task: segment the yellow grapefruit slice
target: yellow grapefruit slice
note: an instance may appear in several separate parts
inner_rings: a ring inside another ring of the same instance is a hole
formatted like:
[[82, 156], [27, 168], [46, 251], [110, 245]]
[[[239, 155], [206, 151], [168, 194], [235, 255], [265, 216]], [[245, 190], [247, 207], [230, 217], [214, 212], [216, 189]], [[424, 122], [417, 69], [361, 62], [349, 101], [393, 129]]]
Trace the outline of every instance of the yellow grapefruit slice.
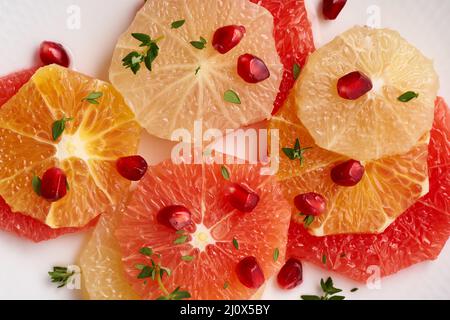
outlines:
[[326, 211], [315, 219], [308, 227], [308, 231], [312, 234], [318, 236], [355, 233], [381, 233], [399, 216], [422, 196], [428, 192], [428, 179], [427, 162], [429, 134], [424, 135], [420, 141], [408, 152], [402, 155], [385, 157], [378, 160], [362, 162], [366, 169], [363, 178], [355, 187], [345, 187], [336, 185], [331, 178], [331, 170], [337, 165], [350, 159], [319, 147], [295, 114], [296, 108], [295, 97], [292, 93], [286, 104], [281, 110], [270, 122], [269, 126], [271, 130], [278, 129], [280, 136], [280, 148], [292, 147], [298, 138], [303, 147], [312, 147], [304, 153], [304, 161], [302, 166], [299, 160], [292, 160], [280, 149], [280, 157], [278, 177], [281, 183], [286, 198], [291, 205], [293, 220], [302, 224], [305, 218], [294, 205], [294, 199], [297, 195], [314, 192], [323, 196], [326, 201]]
[[[365, 27], [354, 27], [311, 55], [307, 64], [302, 72], [296, 89], [297, 95], [298, 115], [315, 141], [320, 147], [357, 160], [371, 160], [393, 155], [407, 153], [431, 129], [434, 112], [434, 104], [439, 86], [438, 78], [431, 61], [394, 31], [386, 29], [372, 29]], [[374, 89], [356, 100], [343, 99], [338, 93], [337, 83], [340, 78], [354, 71], [359, 71], [371, 79]], [[401, 102], [398, 98], [408, 91], [416, 93], [420, 96], [407, 102]]]
[[[183, 128], [193, 132], [195, 120], [203, 120], [203, 128], [233, 129], [269, 118], [271, 113], [282, 77], [282, 68], [273, 37], [273, 17], [266, 9], [247, 0], [206, 1], [202, 0], [151, 0], [140, 10], [131, 26], [120, 38], [114, 53], [110, 70], [110, 79], [113, 84], [123, 95], [129, 105], [133, 108], [140, 123], [150, 134], [166, 139], [174, 140], [171, 135], [175, 129]], [[135, 33], [142, 33], [158, 40], [159, 52], [152, 64], [152, 71], [148, 70], [143, 63], [137, 74], [124, 67], [122, 59], [132, 52], [143, 52], [142, 44], [131, 35]], [[240, 56], [248, 53], [254, 55], [264, 61], [270, 72], [270, 78], [255, 84], [247, 83], [237, 74], [237, 63]], [[237, 46], [226, 54], [221, 54], [212, 47], [213, 34], [217, 29], [229, 25], [237, 25], [246, 27], [245, 36]], [[230, 89], [240, 97], [241, 104], [231, 103], [223, 97]], [[206, 42], [205, 49], [198, 49], [190, 43], [199, 40], [201, 36]], [[175, 28], [170, 27], [174, 21], [186, 21], [181, 27]]]
[[[38, 70], [27, 84], [0, 109], [0, 194], [11, 207], [13, 212], [22, 212], [54, 228], [84, 226], [99, 214], [110, 211], [122, 202], [128, 191], [130, 182], [121, 177], [116, 171], [115, 162], [117, 158], [136, 153], [141, 129], [135, 120], [133, 112], [128, 108], [121, 96], [111, 85], [55, 65], [51, 65]], [[39, 196], [33, 191], [32, 180], [34, 176], [41, 177], [45, 171], [53, 167], [58, 167], [66, 173], [69, 189], [66, 196], [58, 201], [51, 203]], [[66, 127], [60, 138], [54, 141], [52, 130], [54, 123], [64, 117], [74, 119], [66, 123]], [[93, 92], [98, 92], [103, 95], [97, 100], [99, 104], [91, 104], [85, 99]]]

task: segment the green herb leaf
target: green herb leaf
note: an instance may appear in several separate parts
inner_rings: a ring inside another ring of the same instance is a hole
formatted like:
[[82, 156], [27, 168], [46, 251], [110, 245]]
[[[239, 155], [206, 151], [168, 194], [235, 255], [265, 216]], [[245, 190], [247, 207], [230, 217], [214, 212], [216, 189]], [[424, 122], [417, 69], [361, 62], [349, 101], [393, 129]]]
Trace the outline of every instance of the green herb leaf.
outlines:
[[230, 179], [230, 174], [228, 168], [226, 166], [222, 165], [221, 168], [221, 173], [224, 179], [229, 181]]
[[293, 148], [282, 148], [283, 153], [291, 160], [300, 160], [300, 165], [302, 166], [304, 162], [304, 153], [309, 150], [313, 148], [309, 147], [301, 148], [300, 140], [297, 138], [296, 140]]
[[198, 69], [195, 70], [195, 75], [197, 75], [201, 68], [200, 66], [196, 68]]
[[81, 100], [83, 101], [87, 101], [88, 103], [97, 105], [99, 104], [98, 99], [102, 97], [103, 95], [103, 93], [101, 92], [92, 92], [85, 98]]
[[232, 90], [227, 90], [224, 94], [224, 100], [227, 102], [235, 104], [241, 104], [241, 102], [240, 98], [237, 93]]
[[188, 240], [188, 236], [186, 235], [181, 235], [181, 236], [177, 238], [174, 242], [174, 244], [183, 244]]
[[[337, 293], [342, 292], [342, 290], [334, 287], [333, 281], [331, 277], [328, 277], [326, 281], [323, 279], [320, 280], [320, 285], [322, 290], [324, 294], [322, 297], [316, 296], [306, 296], [312, 298], [308, 300], [343, 300], [346, 298], [343, 296], [336, 296]], [[302, 296], [302, 300], [303, 298], [304, 296]], [[303, 300], [307, 300], [309, 299], [305, 299]]]
[[131, 33], [132, 37], [141, 42], [143, 43], [141, 44], [148, 44], [152, 41], [150, 36], [146, 34], [140, 33]]
[[173, 29], [177, 29], [184, 25], [185, 24], [185, 20], [180, 20], [172, 22], [171, 27]]
[[321, 300], [321, 298], [319, 296], [315, 295], [303, 295], [301, 296], [302, 300]]
[[329, 298], [327, 299], [329, 300], [345, 300], [345, 297], [343, 296], [333, 296]]
[[186, 231], [182, 229], [183, 230], [179, 230], [174, 233], [178, 234], [185, 234]]
[[143, 264], [137, 264], [135, 265], [136, 269], [141, 270], [142, 270], [147, 266]]
[[322, 263], [325, 264], [327, 263], [327, 259], [326, 255], [323, 255], [322, 258]]
[[354, 288], [349, 291], [353, 293], [359, 290], [358, 288]]
[[42, 180], [38, 176], [34, 175], [32, 179], [32, 187], [35, 193], [39, 196], [41, 196], [41, 190]]
[[139, 279], [152, 278], [153, 278], [152, 275], [155, 269], [152, 267], [148, 266], [144, 266], [144, 267], [141, 271], [137, 278]]
[[233, 238], [232, 242], [234, 247], [235, 247], [236, 250], [239, 250], [239, 244], [237, 239], [235, 238]]
[[274, 250], [273, 257], [274, 262], [277, 262], [279, 257], [279, 249], [277, 248]]
[[300, 74], [301, 70], [301, 68], [299, 64], [295, 63], [294, 62], [293, 69], [293, 76], [295, 80], [297, 80]]
[[58, 139], [63, 133], [66, 127], [66, 122], [74, 120], [71, 118], [67, 118], [63, 117], [63, 118], [54, 122], [52, 126], [52, 136], [54, 141], [58, 140]]
[[405, 93], [398, 97], [398, 100], [402, 102], [408, 102], [415, 98], [418, 98], [419, 96], [419, 94], [415, 92], [411, 91], [410, 91], [405, 92]]
[[307, 228], [314, 222], [315, 218], [315, 217], [311, 215], [307, 215], [304, 219], [304, 224], [305, 228]]
[[52, 283], [59, 283], [58, 288], [61, 288], [65, 286], [69, 283], [70, 278], [76, 273], [74, 272], [68, 272], [68, 268], [64, 267], [53, 267], [53, 271], [48, 272], [49, 275]]
[[205, 39], [202, 37], [200, 37], [200, 41], [191, 41], [190, 44], [195, 48], [201, 50], [205, 48], [207, 43], [206, 39]]
[[141, 254], [147, 256], [151, 256], [153, 255], [153, 251], [152, 249], [147, 247], [144, 247], [140, 249], [139, 252]]
[[181, 300], [191, 298], [191, 296], [189, 292], [185, 291], [180, 291], [180, 287], [177, 287], [169, 296], [169, 300]]
[[229, 283], [230, 282], [226, 281], [223, 286], [224, 289], [227, 289], [229, 287]]
[[181, 259], [184, 261], [189, 262], [193, 260], [194, 258], [193, 256], [187, 255], [186, 256], [182, 256]]

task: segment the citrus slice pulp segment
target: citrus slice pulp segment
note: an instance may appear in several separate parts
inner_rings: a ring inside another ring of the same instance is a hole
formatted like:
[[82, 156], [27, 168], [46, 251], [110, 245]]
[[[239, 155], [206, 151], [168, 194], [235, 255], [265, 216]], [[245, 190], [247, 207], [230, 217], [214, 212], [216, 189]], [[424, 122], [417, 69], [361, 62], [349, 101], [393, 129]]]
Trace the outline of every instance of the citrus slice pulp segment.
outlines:
[[[354, 27], [311, 55], [308, 63], [302, 71], [297, 87], [298, 115], [318, 145], [325, 149], [336, 152], [357, 160], [372, 160], [384, 157], [408, 152], [431, 127], [433, 119], [434, 103], [439, 85], [439, 81], [431, 60], [425, 57], [396, 32], [386, 29], [372, 29], [365, 27]], [[373, 90], [356, 100], [347, 100], [340, 97], [337, 90], [337, 80], [354, 71], [362, 72], [372, 80]], [[402, 102], [397, 99], [407, 91], [419, 93], [418, 97], [407, 102]]]
[[115, 230], [119, 221], [119, 215], [108, 213], [100, 217], [97, 225], [83, 249], [79, 258], [79, 265], [83, 273], [82, 284], [83, 295], [85, 299], [98, 300], [134, 300], [139, 299], [137, 295], [125, 280], [119, 245], [114, 235]]
[[[246, 288], [240, 283], [234, 270], [239, 261], [248, 256], [255, 256], [267, 279], [272, 275], [284, 259], [285, 245], [285, 236], [290, 218], [289, 210], [274, 177], [259, 175], [260, 165], [232, 165], [228, 166], [232, 181], [243, 183], [257, 192], [261, 199], [258, 205], [252, 212], [244, 214], [226, 206], [219, 200], [211, 201], [224, 197], [224, 179], [221, 174], [221, 165], [175, 165], [169, 161], [151, 168], [139, 185], [125, 211], [116, 233], [122, 252], [127, 280], [141, 297], [148, 299], [155, 299], [163, 294], [153, 280], [146, 283], [136, 277], [140, 274], [135, 265], [148, 263], [143, 255], [139, 254], [140, 248], [149, 247], [161, 256], [161, 265], [172, 270], [171, 276], [163, 279], [165, 287], [171, 292], [178, 286], [190, 293], [193, 299], [249, 299], [257, 290]], [[188, 238], [185, 243], [173, 244], [180, 234], [158, 223], [156, 217], [160, 209], [173, 204], [186, 206], [191, 212], [194, 225], [186, 229]], [[273, 257], [276, 247], [280, 253], [279, 259], [275, 262]], [[182, 260], [182, 256], [191, 256], [193, 261], [187, 262]], [[238, 242], [239, 250], [233, 244], [234, 237]], [[229, 287], [223, 288], [227, 282]]]
[[13, 96], [14, 96], [19, 89], [26, 83], [28, 82], [31, 77], [37, 69], [37, 67], [27, 69], [10, 74], [0, 77], [0, 107], [5, 103]]
[[[118, 157], [125, 156], [136, 153], [141, 128], [134, 120], [134, 115], [124, 102], [122, 97], [110, 85], [58, 66], [52, 65], [38, 70], [27, 84], [0, 109], [2, 137], [0, 142], [5, 150], [0, 156], [0, 162], [9, 164], [1, 173], [2, 184], [0, 190], [0, 194], [11, 207], [13, 212], [21, 212], [44, 223], [53, 228], [85, 226], [98, 215], [114, 208], [122, 202], [128, 191], [130, 183], [117, 174], [114, 163]], [[45, 171], [55, 166], [67, 171], [69, 190], [67, 196], [55, 203], [46, 202], [34, 192], [31, 181], [34, 175], [40, 177]], [[53, 141], [52, 130], [54, 122], [64, 118], [69, 119], [61, 136], [57, 141]], [[93, 104], [85, 99], [93, 92], [103, 93], [97, 104]], [[87, 147], [94, 142], [98, 144], [96, 150]]]
[[[119, 90], [136, 113], [138, 120], [149, 133], [165, 139], [172, 139], [171, 135], [175, 129], [184, 128], [193, 133], [194, 120], [202, 120], [205, 128], [233, 129], [265, 119], [270, 116], [281, 79], [282, 68], [273, 38], [273, 18], [267, 10], [246, 0], [205, 2], [200, 0], [179, 0], [163, 1], [159, 0], [149, 2], [140, 10], [131, 26], [120, 38], [113, 56], [110, 72], [110, 80]], [[160, 49], [150, 71], [142, 64], [141, 69], [135, 74], [123, 66], [122, 59], [133, 51], [141, 52], [140, 43], [132, 37], [131, 33], [145, 33], [154, 39], [164, 37], [157, 43]], [[241, 79], [237, 72], [238, 57], [246, 53], [252, 54], [263, 60], [269, 69], [271, 76], [266, 80], [257, 84], [250, 84]], [[219, 54], [211, 45], [214, 32], [219, 28], [228, 25], [243, 25], [246, 29], [246, 33], [239, 45], [225, 55]], [[237, 104], [225, 101], [224, 95], [227, 90], [232, 90], [239, 96], [241, 103]], [[189, 43], [199, 40], [201, 36], [207, 41], [205, 49], [197, 49]], [[177, 29], [171, 29], [171, 23], [181, 19], [185, 20], [185, 24]]]
[[294, 69], [294, 63], [302, 68], [306, 62], [307, 58], [315, 49], [312, 30], [305, 5], [304, 0], [250, 0], [264, 7], [271, 12], [274, 18], [274, 36], [277, 49], [284, 67], [284, 72], [278, 95], [275, 102], [272, 114], [276, 114], [288, 97], [290, 91], [295, 84]]
[[[365, 162], [365, 175], [358, 185], [350, 188], [337, 186], [331, 178], [331, 170], [337, 165], [349, 159], [335, 153], [325, 150], [314, 144], [313, 139], [301, 122], [295, 115], [296, 106], [294, 94], [292, 94], [278, 115], [271, 120], [269, 125], [269, 129], [278, 129], [280, 134], [280, 164], [277, 176], [281, 183], [285, 195], [291, 206], [294, 220], [301, 223], [305, 217], [300, 214], [294, 205], [294, 198], [300, 194], [314, 192], [321, 194], [325, 197], [327, 204], [326, 212], [320, 216], [309, 226], [308, 231], [317, 236], [350, 233], [381, 233], [401, 214], [410, 206], [428, 191], [427, 153], [428, 149], [428, 139], [427, 135], [412, 149], [404, 155], [388, 157], [378, 160]], [[283, 148], [292, 148], [298, 138], [302, 148], [311, 147], [303, 154], [304, 160], [302, 166], [299, 160], [292, 160], [283, 152]]]
[[[436, 259], [450, 236], [450, 165], [448, 161], [448, 152], [450, 144], [450, 111], [443, 100], [439, 98], [436, 102], [435, 118], [430, 141], [428, 162], [430, 178], [430, 192], [409, 208], [388, 227], [385, 232], [375, 235], [337, 235], [322, 237], [316, 237], [309, 234], [304, 227], [296, 223], [291, 223], [287, 256], [294, 256], [335, 271], [361, 282], [365, 281], [376, 272], [375, 267], [381, 272], [381, 276], [388, 276], [412, 265], [423, 261]], [[321, 262], [324, 255], [328, 258], [326, 266]]]

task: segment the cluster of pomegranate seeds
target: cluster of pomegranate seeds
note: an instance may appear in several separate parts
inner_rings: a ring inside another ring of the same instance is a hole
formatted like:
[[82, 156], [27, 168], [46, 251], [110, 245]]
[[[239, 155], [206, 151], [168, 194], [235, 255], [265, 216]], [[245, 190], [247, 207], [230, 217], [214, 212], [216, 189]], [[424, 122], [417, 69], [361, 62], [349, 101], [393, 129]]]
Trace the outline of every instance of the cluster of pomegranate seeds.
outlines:
[[318, 216], [324, 213], [326, 209], [326, 200], [322, 195], [312, 192], [309, 193], [301, 194], [294, 198], [294, 203], [297, 209], [304, 215]]
[[237, 69], [238, 69], [238, 73], [243, 80], [249, 83], [258, 83], [263, 81], [270, 77], [270, 72], [266, 65], [262, 60], [255, 56], [250, 54], [244, 54], [239, 57]]
[[191, 224], [191, 213], [186, 207], [179, 205], [174, 205], [163, 208], [159, 211], [157, 215], [157, 222], [169, 228], [171, 228], [177, 231], [181, 230], [187, 226]]
[[70, 59], [67, 52], [61, 44], [49, 41], [45, 41], [41, 44], [39, 53], [41, 61], [44, 65], [57, 64], [64, 67], [69, 67], [70, 63]]
[[228, 52], [234, 48], [240, 43], [244, 36], [246, 32], [245, 26], [229, 25], [230, 26], [225, 26], [217, 29], [213, 37], [212, 45], [219, 53], [224, 54]]
[[148, 168], [148, 165], [146, 161], [143, 157], [137, 155], [135, 156], [123, 157], [117, 160], [116, 167], [120, 175], [125, 178], [131, 181], [137, 181], [141, 180], [146, 173]]
[[324, 0], [323, 3], [323, 14], [326, 19], [331, 20], [335, 20], [340, 13], [344, 7], [347, 1], [348, 0]]
[[40, 194], [43, 198], [51, 202], [55, 202], [59, 200], [64, 197], [67, 193], [67, 178], [63, 170], [55, 167], [47, 170], [42, 177], [41, 181]]
[[367, 76], [360, 72], [356, 71], [348, 74], [339, 79], [337, 85], [338, 95], [344, 99], [351, 100], [355, 100], [361, 97], [367, 93], [372, 90], [373, 86], [372, 82]]
[[277, 279], [278, 284], [281, 288], [286, 290], [295, 288], [303, 282], [303, 271], [301, 262], [294, 258], [290, 258], [280, 270], [278, 274]]
[[251, 256], [243, 259], [238, 263], [235, 270], [238, 278], [241, 283], [245, 286], [252, 289], [258, 289], [263, 285], [265, 281], [265, 277], [263, 272], [255, 257]]
[[360, 182], [364, 175], [365, 169], [361, 162], [354, 160], [349, 160], [334, 167], [331, 172], [331, 180], [338, 185], [347, 187], [351, 187], [356, 185]]
[[260, 198], [257, 193], [256, 193], [245, 186], [241, 184], [235, 183], [231, 183], [226, 186], [225, 191], [225, 196], [229, 203], [236, 209], [242, 212], [247, 213], [253, 211], [259, 202]]

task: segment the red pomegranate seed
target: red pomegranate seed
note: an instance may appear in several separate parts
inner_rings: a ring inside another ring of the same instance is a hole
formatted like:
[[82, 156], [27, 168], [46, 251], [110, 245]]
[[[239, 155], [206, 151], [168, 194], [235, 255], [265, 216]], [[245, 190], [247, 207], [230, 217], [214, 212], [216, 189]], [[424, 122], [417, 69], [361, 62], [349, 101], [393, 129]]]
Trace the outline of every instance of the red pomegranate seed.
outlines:
[[243, 80], [249, 83], [257, 83], [265, 80], [270, 77], [270, 72], [265, 64], [262, 60], [255, 56], [250, 54], [245, 54], [240, 56], [238, 60], [238, 64], [237, 69], [239, 74]]
[[354, 160], [350, 160], [334, 167], [331, 172], [331, 177], [334, 183], [338, 184], [337, 185], [349, 187], [354, 186], [360, 182], [363, 177], [365, 170], [364, 166], [358, 161]]
[[219, 53], [224, 54], [230, 51], [240, 43], [246, 32], [245, 26], [229, 25], [218, 29], [217, 30], [214, 35], [212, 45]]
[[49, 201], [54, 202], [59, 200], [65, 196], [67, 192], [67, 178], [63, 170], [55, 167], [47, 170], [42, 177], [41, 182], [41, 186], [40, 193], [42, 197]]
[[257, 194], [246, 187], [240, 184], [234, 183], [230, 183], [232, 184], [227, 185], [225, 191], [225, 197], [234, 208], [242, 212], [249, 212], [253, 211], [259, 202], [260, 198]]
[[371, 80], [367, 76], [362, 73], [356, 71], [348, 74], [339, 79], [337, 85], [338, 92], [339, 96], [345, 99], [350, 100], [355, 100], [361, 97], [370, 91], [373, 87]]
[[117, 160], [116, 166], [118, 171], [120, 175], [127, 179], [131, 181], [140, 181], [147, 171], [148, 167], [146, 160], [140, 156], [130, 156], [128, 157], [124, 157]]
[[348, 0], [324, 0], [323, 3], [323, 14], [326, 19], [331, 20], [335, 20], [339, 14], [341, 12], [347, 1]]
[[186, 207], [179, 205], [173, 205], [164, 208], [159, 211], [157, 215], [157, 221], [161, 224], [174, 229], [178, 231], [191, 224], [191, 213]]
[[265, 282], [265, 278], [264, 274], [255, 257], [251, 256], [243, 259], [237, 264], [236, 269], [236, 273], [241, 283], [245, 286], [252, 289], [257, 289], [261, 287]]
[[321, 195], [313, 192], [309, 193], [301, 194], [294, 198], [294, 203], [296, 207], [302, 214], [307, 215], [318, 216], [324, 213], [326, 209], [326, 202], [325, 198]]
[[285, 264], [281, 269], [278, 274], [277, 279], [278, 285], [283, 289], [292, 289], [300, 285], [303, 281], [303, 274], [302, 265], [300, 261], [291, 257]]
[[47, 41], [43, 41], [40, 47], [40, 59], [44, 65], [57, 64], [64, 67], [69, 67], [70, 63], [70, 59], [67, 52], [61, 44], [53, 42]]

